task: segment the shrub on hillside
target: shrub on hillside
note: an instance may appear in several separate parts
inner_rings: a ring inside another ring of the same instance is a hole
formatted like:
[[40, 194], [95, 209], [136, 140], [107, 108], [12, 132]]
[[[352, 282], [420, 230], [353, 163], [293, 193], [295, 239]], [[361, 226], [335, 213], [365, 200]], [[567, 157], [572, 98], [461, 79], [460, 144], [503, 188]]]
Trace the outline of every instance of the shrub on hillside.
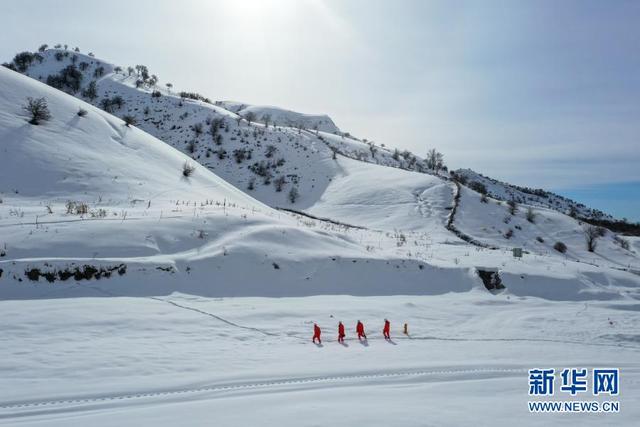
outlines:
[[95, 81], [93, 81], [89, 83], [89, 85], [81, 92], [82, 96], [91, 100], [93, 100], [98, 97], [97, 96], [97, 86]]
[[13, 71], [18, 71], [15, 65], [16, 64], [10, 63], [4, 62], [6, 63], [2, 63], [2, 66], [9, 69]]
[[48, 85], [61, 90], [68, 90], [75, 94], [80, 89], [83, 77], [82, 72], [74, 65], [69, 65], [62, 70], [56, 75], [49, 75], [46, 82]]
[[195, 123], [192, 127], [193, 130], [196, 137], [196, 138], [202, 135], [203, 131], [204, 132], [202, 123]]
[[530, 206], [527, 210], [526, 215], [526, 219], [531, 223], [535, 223], [536, 214], [535, 213], [531, 207]]
[[567, 245], [562, 242], [556, 242], [553, 247], [555, 250], [559, 252], [564, 254], [567, 250]]
[[192, 176], [195, 171], [195, 166], [185, 161], [184, 165], [183, 163], [182, 173], [184, 177], [188, 177]]
[[39, 98], [35, 98], [27, 97], [27, 104], [22, 107], [26, 112], [30, 114], [31, 119], [30, 119], [29, 123], [35, 125], [39, 125], [40, 122], [49, 120], [51, 116], [46, 99], [43, 97]]
[[487, 194], [488, 192], [486, 185], [480, 182], [476, 181], [471, 181], [469, 184], [469, 188], [481, 194]]
[[288, 195], [289, 200], [291, 203], [295, 203], [298, 199], [299, 197], [299, 193], [297, 188], [296, 187], [292, 187]]
[[282, 176], [280, 176], [274, 180], [274, 185], [276, 192], [281, 192], [283, 188], [286, 181], [285, 177], [281, 175]]
[[266, 158], [270, 158], [274, 155], [277, 150], [277, 148], [276, 147], [272, 145], [268, 145], [266, 148], [265, 155]]
[[137, 123], [137, 121], [134, 116], [129, 115], [125, 115], [123, 118], [123, 120], [125, 124], [125, 126], [129, 127], [133, 125], [134, 127]]
[[27, 51], [16, 54], [13, 60], [13, 63], [19, 72], [25, 72], [36, 58], [34, 54]]
[[629, 241], [617, 235], [615, 236], [614, 237], [614, 243], [615, 243], [621, 247], [623, 249], [629, 250], [630, 249], [630, 245]]

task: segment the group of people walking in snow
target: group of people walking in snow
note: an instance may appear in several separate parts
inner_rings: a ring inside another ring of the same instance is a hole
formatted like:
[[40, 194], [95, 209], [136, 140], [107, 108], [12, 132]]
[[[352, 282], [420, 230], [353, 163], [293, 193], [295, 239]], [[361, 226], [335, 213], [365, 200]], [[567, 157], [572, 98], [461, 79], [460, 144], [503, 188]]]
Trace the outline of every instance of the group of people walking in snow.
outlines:
[[[364, 327], [364, 324], [358, 319], [356, 326], [356, 331], [358, 340], [366, 340], [367, 338]], [[314, 322], [313, 336], [312, 341], [314, 343], [321, 344], [321, 328]], [[390, 322], [388, 319], [384, 319], [384, 324], [382, 332], [385, 340], [391, 340], [390, 333]], [[345, 328], [343, 323], [340, 320], [338, 323], [338, 343], [344, 343], [345, 333]], [[404, 334], [408, 336], [408, 327], [406, 323], [404, 325]]]

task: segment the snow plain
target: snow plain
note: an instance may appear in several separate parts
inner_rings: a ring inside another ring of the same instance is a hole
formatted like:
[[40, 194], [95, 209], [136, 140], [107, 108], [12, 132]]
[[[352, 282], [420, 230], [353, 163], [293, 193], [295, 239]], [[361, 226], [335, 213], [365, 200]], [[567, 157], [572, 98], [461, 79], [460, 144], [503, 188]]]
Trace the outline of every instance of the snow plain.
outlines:
[[[300, 298], [206, 298], [181, 294], [149, 298], [79, 298], [3, 302], [0, 317], [3, 327], [0, 366], [4, 378], [0, 393], [0, 425], [97, 425], [229, 425], [307, 426], [400, 425], [407, 426], [509, 425], [516, 418], [521, 425], [633, 425], [640, 415], [639, 309], [637, 302], [553, 302], [530, 297], [497, 296], [478, 290], [460, 294], [375, 297], [323, 296]], [[621, 411], [616, 414], [530, 414], [528, 410], [528, 369], [539, 367], [599, 367], [603, 365], [621, 368]], [[352, 337], [357, 319], [364, 321], [369, 339], [365, 346]], [[338, 319], [347, 325], [347, 340], [344, 346], [336, 342], [335, 332]], [[392, 320], [392, 342], [385, 342], [380, 335], [384, 316]], [[323, 346], [310, 343], [313, 321], [323, 328]], [[400, 333], [404, 321], [409, 324], [409, 337]]]

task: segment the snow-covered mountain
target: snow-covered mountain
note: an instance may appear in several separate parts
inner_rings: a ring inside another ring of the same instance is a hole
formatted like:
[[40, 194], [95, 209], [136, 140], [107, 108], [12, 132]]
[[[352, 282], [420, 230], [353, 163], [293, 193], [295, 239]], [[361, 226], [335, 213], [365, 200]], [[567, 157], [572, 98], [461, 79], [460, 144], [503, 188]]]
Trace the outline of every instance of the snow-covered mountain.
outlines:
[[[0, 72], [0, 230], [2, 297], [37, 294], [43, 291], [20, 285], [27, 281], [60, 283], [59, 290], [67, 288], [65, 281], [110, 276], [126, 288], [135, 282], [137, 287], [121, 290], [128, 294], [171, 291], [179, 281], [180, 289], [207, 294], [256, 294], [273, 295], [323, 293], [349, 288], [350, 276], [363, 274], [365, 268], [372, 274], [390, 274], [403, 292], [419, 292], [414, 277], [419, 270], [417, 260], [408, 260], [414, 267], [398, 274], [387, 255], [372, 254], [352, 236], [332, 231], [340, 226], [320, 224], [273, 210], [230, 185], [180, 152], [123, 121], [62, 92], [3, 68]], [[46, 100], [52, 118], [35, 125], [28, 123], [29, 115], [22, 108], [29, 98]], [[325, 268], [325, 274], [335, 275], [324, 290], [310, 283], [318, 266], [332, 262], [343, 273], [337, 274]], [[368, 265], [339, 261], [336, 256], [357, 260], [367, 259]], [[192, 276], [187, 284], [174, 277], [178, 274]], [[126, 265], [126, 276], [116, 277], [115, 271]], [[305, 287], [297, 283], [300, 278], [309, 281]], [[194, 169], [185, 177], [185, 165]], [[381, 293], [379, 283], [370, 285]], [[88, 288], [73, 292], [96, 292]]]
[[[568, 205], [547, 207], [537, 199], [519, 198], [520, 206], [510, 206], [502, 200], [512, 188], [487, 181], [488, 197], [466, 187], [480, 176], [454, 180], [426, 168], [423, 159], [349, 137], [335, 128], [336, 133], [279, 124], [277, 116], [302, 117], [279, 109], [263, 109], [225, 102], [213, 103], [202, 95], [165, 89], [143, 66], [126, 69], [78, 52], [50, 49], [13, 63], [11, 67], [62, 91], [36, 83], [3, 68], [4, 162], [2, 188], [5, 228], [29, 222], [37, 231], [46, 224], [69, 224], [71, 218], [92, 237], [88, 238], [69, 227], [55, 257], [121, 259], [123, 254], [137, 257], [135, 262], [168, 263], [172, 269], [187, 269], [180, 261], [229, 256], [230, 248], [239, 245], [253, 257], [297, 259], [304, 254], [315, 260], [348, 256], [384, 264], [390, 259], [411, 260], [412, 265], [437, 262], [458, 273], [461, 253], [468, 258], [470, 249], [486, 253], [487, 258], [466, 260], [466, 267], [504, 267], [505, 250], [520, 246], [528, 253], [564, 263], [568, 260], [619, 269], [635, 268], [638, 257], [627, 241], [611, 232], [601, 231], [596, 252], [588, 251], [584, 242], [587, 224], [561, 213]], [[9, 260], [51, 257], [51, 242], [24, 226], [4, 241]], [[50, 99], [53, 119], [44, 126], [27, 125], [19, 107], [28, 95]], [[352, 265], [349, 273], [343, 272], [333, 288], [353, 293], [366, 292], [349, 285], [348, 275], [363, 273]], [[432, 292], [415, 286], [413, 274], [393, 282], [406, 284], [397, 289], [377, 292]], [[123, 230], [146, 222], [150, 224], [132, 231], [123, 248], [110, 226], [118, 223]], [[235, 209], [237, 219], [229, 228], [236, 231], [227, 236], [215, 218], [221, 209], [226, 222]], [[88, 210], [75, 216], [64, 207], [69, 203], [86, 204]], [[273, 236], [284, 235], [289, 227], [293, 227], [279, 249], [271, 248]], [[284, 289], [256, 292], [308, 294], [309, 290]], [[195, 165], [193, 177], [181, 176], [185, 164]], [[336, 235], [313, 232], [316, 227], [331, 229]], [[79, 107], [91, 112], [84, 118], [76, 114]], [[111, 113], [137, 125], [128, 127]], [[271, 119], [261, 124], [262, 113], [271, 114]], [[87, 100], [107, 112], [83, 105]], [[256, 228], [241, 225], [248, 221], [257, 221]], [[138, 139], [155, 148], [146, 151]], [[286, 242], [299, 233], [292, 248]], [[238, 294], [249, 294], [256, 289], [244, 289]], [[266, 249], [260, 239], [271, 241]], [[274, 271], [271, 262], [260, 261]], [[331, 292], [325, 288], [314, 293]]]
[[[232, 102], [215, 102], [196, 92], [178, 91], [161, 84], [146, 70], [120, 67], [88, 55], [59, 49], [49, 49], [32, 55], [34, 59], [21, 71], [26, 75], [45, 82], [97, 106], [119, 117], [131, 116], [136, 119], [138, 127], [185, 153], [235, 186], [271, 206], [307, 209], [318, 201], [333, 178], [342, 172], [334, 157], [348, 157], [371, 163], [413, 170], [425, 170], [423, 160], [408, 152], [393, 151], [366, 141], [356, 139], [340, 131], [327, 116], [306, 115], [272, 107], [260, 107]], [[295, 204], [291, 202], [290, 191], [295, 187], [298, 194]], [[250, 117], [254, 123], [249, 123], [244, 117]], [[266, 125], [263, 118], [270, 115]]]
[[[140, 128], [186, 153], [237, 187], [272, 206], [287, 207], [291, 204], [289, 193], [294, 186], [300, 209], [308, 209], [319, 200], [329, 182], [340, 172], [325, 160], [329, 157], [343, 156], [374, 164], [433, 174], [423, 159], [407, 151], [390, 150], [366, 140], [359, 140], [340, 130], [328, 116], [299, 113], [276, 107], [258, 106], [232, 101], [213, 101], [197, 92], [174, 91], [171, 85], [164, 85], [143, 66], [124, 68], [82, 53], [60, 49], [49, 49], [36, 53], [26, 52], [18, 55], [8, 66], [90, 102], [120, 117], [134, 116]], [[548, 208], [580, 218], [612, 219], [609, 215], [547, 191], [520, 187], [500, 182], [467, 169], [461, 169], [451, 173], [465, 186], [482, 185], [493, 198]]]

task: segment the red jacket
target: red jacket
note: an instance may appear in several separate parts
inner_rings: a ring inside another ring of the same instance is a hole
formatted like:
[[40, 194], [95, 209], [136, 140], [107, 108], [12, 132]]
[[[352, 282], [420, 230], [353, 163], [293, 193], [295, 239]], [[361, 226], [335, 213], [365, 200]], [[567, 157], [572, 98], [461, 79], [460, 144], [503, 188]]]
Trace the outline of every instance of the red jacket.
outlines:
[[384, 332], [388, 333], [390, 330], [390, 323], [387, 319], [387, 321], [385, 321], [383, 332]]
[[338, 329], [339, 336], [345, 336], [345, 329], [343, 324], [339, 322]]
[[319, 337], [321, 333], [321, 329], [318, 327], [320, 326], [314, 325], [314, 336], [318, 336]]
[[364, 325], [360, 322], [358, 322], [357, 325], [356, 329], [358, 334], [364, 334]]

